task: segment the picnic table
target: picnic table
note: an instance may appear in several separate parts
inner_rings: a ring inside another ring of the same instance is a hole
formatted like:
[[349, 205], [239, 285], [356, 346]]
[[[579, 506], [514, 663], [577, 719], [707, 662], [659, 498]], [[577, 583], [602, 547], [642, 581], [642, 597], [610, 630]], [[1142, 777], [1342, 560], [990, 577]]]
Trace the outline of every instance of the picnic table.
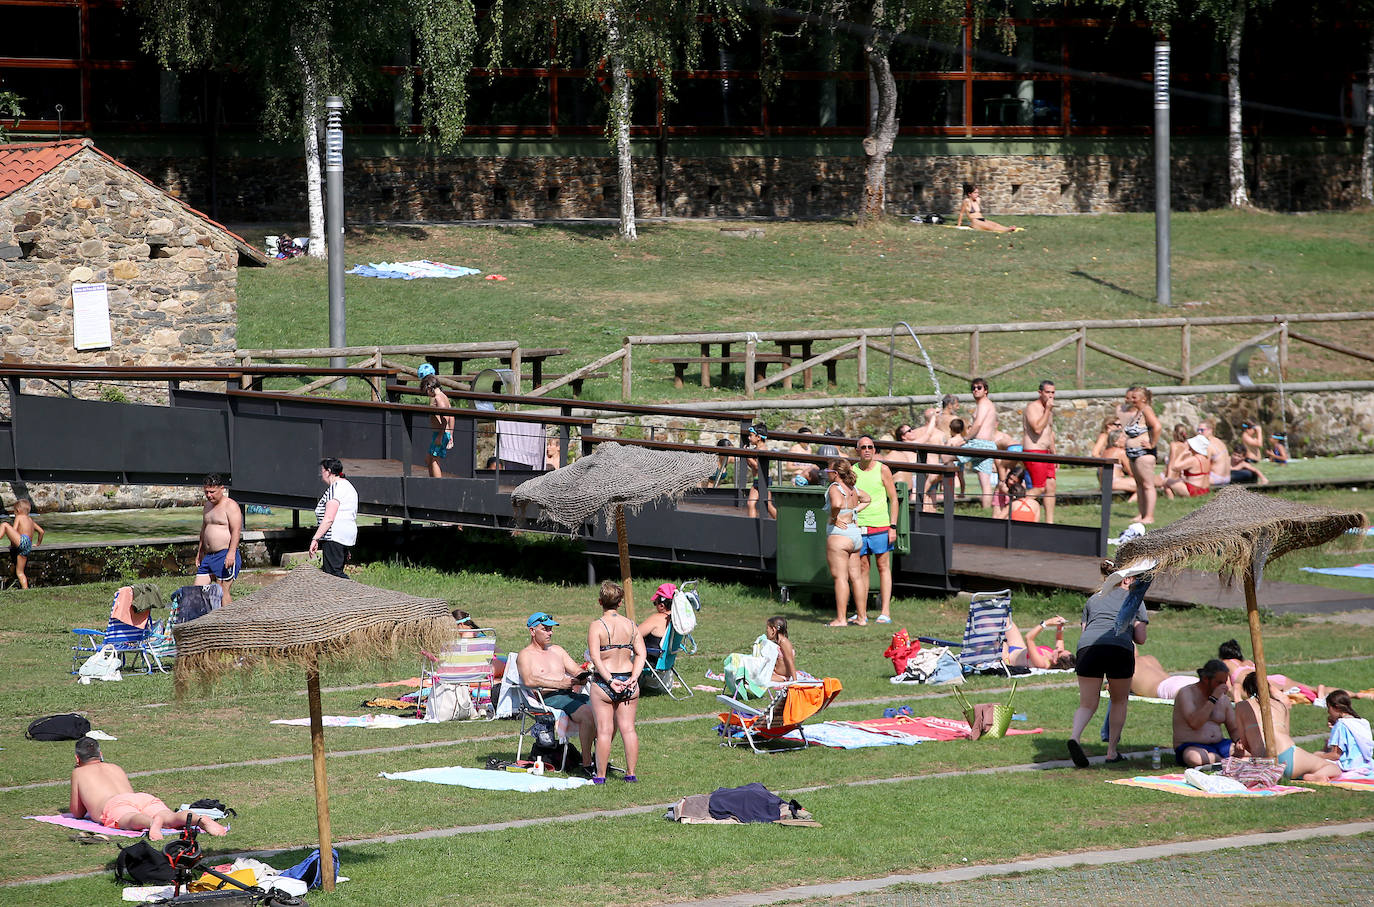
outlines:
[[[700, 346], [700, 355], [655, 357], [649, 360], [654, 363], [666, 363], [674, 366], [674, 386], [680, 388], [684, 386], [685, 373], [688, 366], [700, 365], [700, 387], [712, 387], [711, 366], [720, 365], [720, 383], [727, 383], [731, 365], [746, 363], [745, 354], [731, 352], [731, 342], [719, 343], [719, 355], [712, 355], [713, 343], [703, 342]], [[754, 382], [763, 381], [768, 364], [790, 364], [795, 361], [804, 361], [812, 357], [812, 340], [796, 342], [779, 342], [780, 352], [757, 351], [754, 356], [755, 368]], [[829, 384], [837, 383], [836, 364], [839, 359], [854, 359], [858, 353], [851, 351], [824, 362]], [[812, 386], [812, 368], [803, 370], [803, 386], [808, 389]], [[792, 376], [783, 379], [783, 388], [792, 389]], [[798, 352], [794, 352], [794, 346], [798, 347]]]
[[[517, 354], [522, 364], [530, 363], [533, 387], [538, 387], [544, 383], [543, 367], [546, 360], [569, 353], [570, 348], [531, 348], [514, 351], [472, 352], [456, 354], [426, 354], [425, 358], [438, 372], [443, 364], [451, 364], [451, 374], [458, 380], [471, 380], [475, 375], [463, 375], [463, 367], [466, 362], [494, 358], [510, 368], [512, 361]], [[575, 382], [575, 393], [580, 393], [579, 382]]]
[[[782, 354], [796, 360], [805, 361], [812, 357], [813, 341], [809, 340], [797, 341], [800, 348], [799, 354], [793, 354], [793, 342], [783, 341], [778, 341]], [[826, 360], [823, 364], [826, 370], [828, 385], [837, 385], [837, 364], [839, 360], [857, 359], [857, 352], [852, 350]], [[810, 389], [813, 383], [812, 369], [808, 368], [803, 371], [803, 389]], [[792, 387], [791, 377], [784, 378], [784, 387], [788, 389]]]

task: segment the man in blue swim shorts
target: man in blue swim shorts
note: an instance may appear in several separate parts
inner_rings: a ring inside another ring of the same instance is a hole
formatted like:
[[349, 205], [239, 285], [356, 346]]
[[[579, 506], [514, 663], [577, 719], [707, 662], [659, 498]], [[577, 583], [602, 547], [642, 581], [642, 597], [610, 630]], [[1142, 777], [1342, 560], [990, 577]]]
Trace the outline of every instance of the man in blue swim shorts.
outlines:
[[582, 757], [581, 771], [587, 778], [595, 778], [595, 719], [587, 695], [574, 689], [585, 681], [587, 674], [568, 654], [563, 648], [553, 643], [553, 634], [558, 622], [546, 612], [537, 611], [526, 620], [531, 642], [517, 654], [516, 665], [522, 686], [539, 690], [546, 705], [563, 712], [578, 728]]
[[[1199, 682], [1179, 689], [1175, 699], [1173, 713], [1173, 744], [1178, 765], [1186, 768], [1220, 763], [1231, 754], [1232, 741], [1242, 732], [1234, 708], [1226, 691], [1229, 680], [1229, 669], [1225, 662], [1212, 658], [1198, 670]], [[1223, 726], [1230, 738], [1223, 735]]]
[[242, 510], [228, 495], [224, 480], [220, 475], [211, 473], [204, 478], [205, 503], [203, 509], [203, 524], [196, 556], [197, 567], [195, 585], [207, 585], [214, 581], [222, 588], [222, 605], [231, 604], [231, 586], [240, 569], [239, 543], [243, 524]]

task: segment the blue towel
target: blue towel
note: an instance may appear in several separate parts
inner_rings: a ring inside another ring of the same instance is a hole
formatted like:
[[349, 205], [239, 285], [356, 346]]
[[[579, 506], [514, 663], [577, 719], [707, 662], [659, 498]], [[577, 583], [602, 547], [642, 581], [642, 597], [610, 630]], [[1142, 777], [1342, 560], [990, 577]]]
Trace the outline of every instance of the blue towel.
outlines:
[[579, 778], [565, 778], [519, 772], [495, 771], [457, 766], [451, 766], [392, 773], [382, 772], [379, 776], [392, 780], [417, 781], [467, 787], [485, 790], [507, 790], [529, 792], [570, 789], [591, 784], [591, 780]]
[[1349, 567], [1315, 568], [1307, 567], [1300, 568], [1303, 571], [1321, 574], [1374, 579], [1374, 564], [1360, 564]]

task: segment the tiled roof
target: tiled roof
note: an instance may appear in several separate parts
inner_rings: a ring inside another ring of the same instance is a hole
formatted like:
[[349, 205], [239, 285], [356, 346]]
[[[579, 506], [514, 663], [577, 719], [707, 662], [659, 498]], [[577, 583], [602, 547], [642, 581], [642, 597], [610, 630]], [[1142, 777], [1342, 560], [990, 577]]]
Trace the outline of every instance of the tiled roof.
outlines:
[[59, 142], [0, 145], [0, 200], [22, 188], [53, 169], [86, 147], [94, 147], [90, 139], [74, 139]]
[[235, 233], [179, 199], [166, 193], [141, 174], [101, 150], [87, 137], [56, 142], [0, 145], [0, 200], [30, 184], [86, 148], [158, 190], [195, 216], [217, 228], [234, 240], [241, 257], [259, 265], [267, 265], [266, 257]]

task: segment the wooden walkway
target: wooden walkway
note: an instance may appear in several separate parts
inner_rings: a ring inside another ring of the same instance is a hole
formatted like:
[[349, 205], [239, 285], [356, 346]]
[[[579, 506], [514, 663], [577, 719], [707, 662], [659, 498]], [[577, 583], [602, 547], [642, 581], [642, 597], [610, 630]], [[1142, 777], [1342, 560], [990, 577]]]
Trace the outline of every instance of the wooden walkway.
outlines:
[[[955, 543], [951, 573], [976, 582], [982, 580], [997, 584], [1060, 588], [1089, 594], [1100, 588], [1099, 558]], [[1312, 585], [1263, 581], [1257, 593], [1260, 607], [1278, 613], [1331, 613], [1356, 610], [1374, 610], [1374, 596]], [[1146, 601], [1154, 606], [1184, 606], [1205, 605], [1223, 608], [1245, 608], [1242, 589], [1222, 587], [1215, 574], [1188, 569], [1177, 576], [1155, 581], [1146, 595]]]

